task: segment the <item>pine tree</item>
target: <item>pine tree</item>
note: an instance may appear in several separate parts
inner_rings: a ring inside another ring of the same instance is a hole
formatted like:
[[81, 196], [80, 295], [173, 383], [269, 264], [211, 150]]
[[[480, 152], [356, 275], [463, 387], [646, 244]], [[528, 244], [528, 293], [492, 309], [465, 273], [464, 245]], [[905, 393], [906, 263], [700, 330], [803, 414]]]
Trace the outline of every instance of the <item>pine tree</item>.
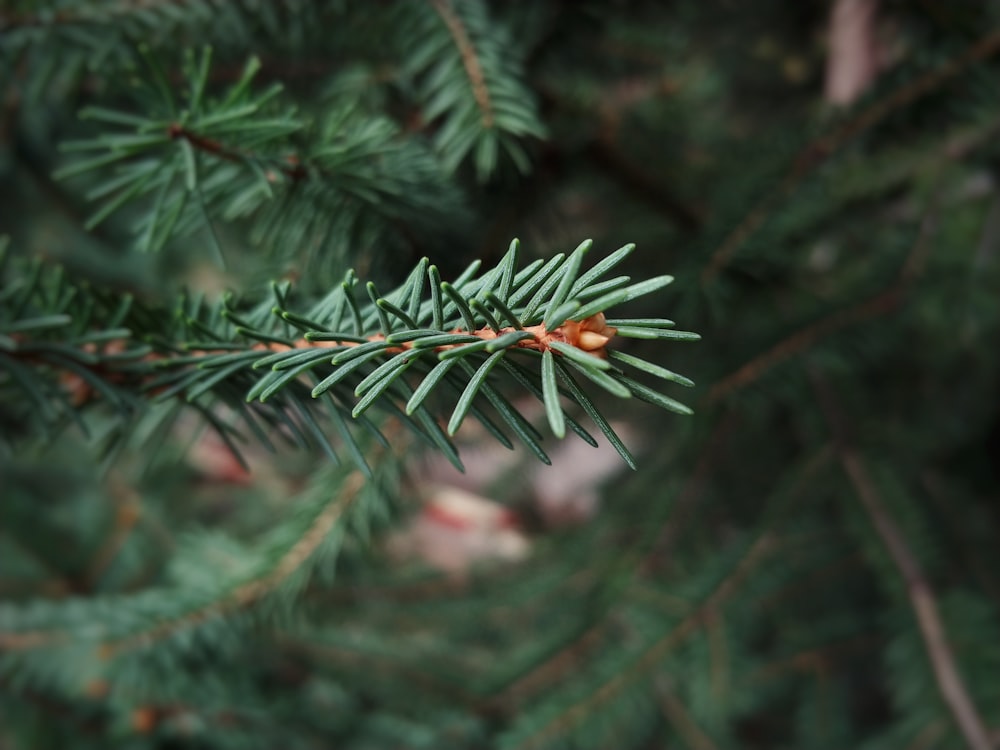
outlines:
[[[0, 747], [690, 748], [995, 748], [1000, 727], [997, 456], [1000, 311], [996, 179], [1000, 13], [990, 4], [840, 2], [715, 4], [398, 0], [394, 2], [23, 0], [0, 8], [0, 245]], [[518, 554], [443, 567], [439, 557], [472, 533], [428, 480], [438, 459], [471, 472], [492, 519], [478, 532], [491, 547], [516, 539]], [[414, 553], [415, 529], [466, 526], [431, 538], [432, 555]], [[845, 84], [835, 67], [862, 45], [864, 68]], [[619, 468], [588, 501], [602, 458], [611, 450]]]

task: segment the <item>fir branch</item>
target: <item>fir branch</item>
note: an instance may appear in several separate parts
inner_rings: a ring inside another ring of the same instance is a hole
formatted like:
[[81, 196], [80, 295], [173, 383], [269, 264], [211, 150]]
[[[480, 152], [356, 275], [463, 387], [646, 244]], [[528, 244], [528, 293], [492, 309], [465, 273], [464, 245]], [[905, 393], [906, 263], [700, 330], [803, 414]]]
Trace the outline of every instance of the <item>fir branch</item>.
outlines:
[[70, 6], [38, 13], [14, 12], [0, 14], [0, 31], [11, 31], [21, 28], [44, 27], [53, 27], [100, 22], [112, 22], [144, 12], [178, 4], [177, 0], [127, 0], [122, 2], [104, 3], [79, 3], [76, 7]]
[[86, 579], [91, 587], [109, 568], [124, 546], [128, 538], [140, 521], [142, 510], [141, 500], [134, 489], [126, 485], [121, 477], [115, 476], [109, 480], [109, 494], [114, 505], [114, 511], [112, 523], [106, 537], [97, 547], [86, 569]]
[[702, 629], [706, 616], [721, 607], [735, 592], [752, 569], [765, 557], [773, 552], [776, 546], [774, 537], [763, 533], [749, 547], [732, 572], [715, 587], [697, 607], [660, 638], [647, 646], [623, 669], [580, 700], [567, 707], [541, 725], [532, 729], [522, 736], [512, 735], [510, 746], [524, 749], [544, 746], [557, 736], [564, 735], [578, 726], [602, 706], [611, 701], [627, 686], [642, 678], [661, 661], [667, 653], [674, 649], [692, 634]]
[[365, 476], [356, 470], [349, 474], [330, 499], [315, 516], [304, 532], [277, 561], [275, 565], [258, 576], [237, 586], [222, 598], [174, 619], [157, 622], [144, 631], [130, 634], [126, 637], [103, 643], [101, 649], [103, 656], [110, 657], [134, 649], [147, 647], [154, 642], [168, 637], [180, 630], [195, 627], [208, 620], [224, 616], [238, 610], [249, 608], [278, 589], [293, 575], [302, 569], [357, 499], [365, 486]]
[[610, 624], [607, 618], [603, 618], [581, 633], [577, 638], [573, 639], [554, 654], [540, 663], [531, 671], [519, 677], [513, 682], [507, 685], [492, 699], [491, 703], [502, 707], [513, 714], [518, 706], [528, 705], [543, 691], [559, 683], [562, 678], [576, 670], [585, 659], [597, 651], [604, 643], [610, 629]]
[[275, 8], [262, 8], [255, 3], [238, 0], [221, 4], [212, 0], [69, 0], [65, 2], [48, 1], [26, 11], [0, 11], [0, 32], [7, 33], [15, 50], [22, 44], [57, 41], [66, 46], [105, 54], [117, 44], [150, 40], [150, 26], [155, 28], [163, 41], [176, 40], [180, 33], [201, 27], [223, 30], [250, 41], [250, 30], [273, 35], [293, 22], [297, 14], [304, 16], [303, 25], [319, 20], [314, 10], [308, 4], [298, 4], [292, 9], [288, 3], [274, 3]]
[[874, 127], [898, 110], [933, 92], [974, 65], [988, 59], [1000, 51], [1000, 29], [992, 29], [966, 48], [963, 52], [866, 107], [831, 132], [808, 145], [798, 156], [784, 177], [773, 190], [765, 194], [738, 225], [728, 234], [711, 256], [701, 275], [701, 284], [707, 285], [727, 266], [743, 244], [765, 223], [784, 198], [791, 194], [805, 177], [858, 135]]
[[912, 285], [923, 269], [936, 227], [940, 193], [936, 192], [930, 201], [925, 214], [919, 225], [914, 243], [899, 269], [895, 281], [890, 286], [861, 302], [846, 308], [834, 311], [789, 335], [759, 354], [713, 385], [705, 397], [706, 404], [714, 404], [757, 380], [772, 368], [814, 346], [820, 341], [842, 330], [878, 317], [893, 313], [905, 302]]
[[[260, 163], [265, 161], [260, 156], [251, 152], [241, 151], [228, 147], [221, 142], [199, 134], [179, 123], [175, 122], [168, 125], [167, 132], [171, 140], [183, 139], [190, 143], [195, 149], [221, 159], [240, 164], [252, 161]], [[277, 165], [278, 169], [285, 175], [294, 182], [305, 178], [307, 174], [299, 162], [299, 157], [293, 154], [285, 157], [286, 165]]]
[[703, 443], [703, 449], [693, 464], [693, 468], [680, 490], [671, 512], [669, 522], [664, 524], [644, 561], [644, 565], [661, 573], [669, 566], [676, 542], [684, 532], [684, 524], [688, 521], [692, 507], [703, 498], [709, 476], [718, 463], [720, 453], [724, 451], [732, 434], [738, 428], [738, 417], [735, 411], [729, 411], [723, 418], [717, 421], [709, 436]]
[[842, 656], [859, 652], [872, 659], [877, 647], [885, 640], [880, 633], [862, 633], [842, 641], [803, 650], [769, 663], [764, 664], [753, 670], [748, 679], [749, 684], [776, 679], [784, 673], [793, 672], [814, 673], [818, 671], [825, 672], [835, 668]]
[[360, 240], [374, 244], [390, 237], [418, 236], [437, 220], [453, 222], [461, 215], [462, 199], [430, 152], [414, 138], [405, 138], [399, 127], [386, 117], [363, 115], [356, 102], [338, 101], [314, 120], [279, 102], [280, 84], [257, 92], [252, 85], [261, 65], [256, 58], [249, 59], [239, 80], [215, 97], [209, 89], [211, 51], [208, 47], [199, 55], [188, 55], [182, 86], [168, 86], [157, 58], [146, 50], [146, 78], [135, 96], [153, 101], [142, 114], [91, 106], [81, 111], [81, 118], [97, 122], [104, 130], [96, 137], [63, 143], [63, 151], [87, 155], [56, 171], [60, 180], [95, 173], [99, 181], [87, 194], [101, 204], [85, 224], [89, 230], [137, 203], [147, 208], [134, 229], [139, 250], [159, 250], [173, 238], [207, 227], [214, 231], [214, 221], [251, 219], [251, 239], [283, 254], [308, 246], [309, 258], [329, 265], [331, 253], [323, 251]]
[[6, 632], [0, 631], [0, 649], [11, 651], [22, 651], [47, 647], [63, 643], [68, 639], [69, 634], [61, 631], [51, 631], [41, 629], [13, 632]]
[[489, 130], [494, 127], [493, 107], [479, 58], [464, 25], [447, 0], [430, 0], [431, 4], [447, 27], [453, 38], [458, 49], [472, 88], [473, 95], [482, 113], [482, 127]]
[[437, 152], [449, 172], [454, 171], [471, 155], [479, 181], [488, 180], [499, 169], [501, 153], [522, 173], [530, 170], [529, 156], [522, 141], [525, 137], [542, 138], [547, 134], [532, 93], [524, 82], [525, 73], [515, 43], [501, 23], [491, 17], [488, 6], [480, 0], [466, 0], [454, 5], [448, 0], [430, 0], [426, 3], [404, 3], [399, 5], [399, 27], [406, 30], [397, 38], [403, 56], [402, 71], [409, 87], [415, 88]]
[[901, 299], [900, 290], [894, 286], [856, 305], [834, 312], [807, 326], [796, 331], [745, 363], [713, 385], [705, 397], [706, 404], [715, 404], [757, 380], [774, 367], [810, 348], [820, 341], [844, 329], [890, 313], [898, 309]]
[[[336, 490], [330, 490], [331, 472], [323, 472], [321, 479], [306, 495], [321, 494], [329, 499], [319, 502], [308, 496], [301, 500], [315, 508], [306, 510], [311, 515], [290, 540], [285, 528], [291, 529], [300, 523], [294, 517], [278, 525], [258, 546], [266, 563], [252, 576], [218, 592], [210, 592], [209, 601], [167, 617], [161, 612], [152, 616], [144, 607], [144, 595], [116, 600], [116, 607], [132, 616], [121, 616], [114, 622], [106, 622], [95, 644], [102, 657], [111, 658], [168, 639], [178, 632], [193, 629], [221, 618], [231, 618], [241, 611], [252, 610], [269, 596], [296, 590], [288, 581], [305, 570], [335, 529], [344, 527], [361, 512], [373, 512], [358, 500], [364, 492], [378, 492], [358, 469], [346, 473]], [[89, 644], [95, 634], [81, 635], [74, 627], [55, 624], [46, 628], [0, 631], [0, 649], [19, 652], [50, 648], [72, 647], [75, 643]], [[271, 561], [266, 561], [269, 551], [277, 542], [284, 550]], [[55, 609], [56, 623], [61, 622], [60, 611]], [[124, 635], [118, 620], [126, 623]], [[67, 611], [63, 616], [72, 619], [75, 615]]]
[[[735, 2], [722, 25], [708, 4], [591, 4], [434, 0], [367, 4], [311, 0], [13, 0], [0, 17], [37, 15], [40, 23], [0, 31], [1, 130], [17, 157], [6, 171], [4, 220], [26, 254], [65, 258], [66, 271], [12, 257], [0, 277], [0, 686], [1, 743], [103, 748], [110, 745], [457, 747], [540, 746], [640, 748], [665, 746], [909, 747], [967, 745], [933, 656], [938, 646], [862, 496], [872, 493], [915, 561], [981, 725], [996, 727], [997, 624], [994, 465], [998, 325], [995, 142], [999, 106], [991, 61], [968, 65], [922, 93], [910, 85], [957, 60], [1000, 21], [997, 4], [885, 3], [883, 49], [899, 63], [865, 105], [817, 132], [816, 35], [827, 14], [813, 4], [792, 16]], [[437, 488], [387, 486], [397, 464], [371, 445], [405, 442], [460, 464], [448, 417], [472, 443], [464, 486], [512, 507], [495, 533], [458, 524]], [[809, 358], [831, 374], [858, 375], [850, 405], [880, 456], [831, 440], [794, 365]], [[483, 562], [453, 576], [427, 570], [419, 556], [442, 553], [444, 535], [500, 542], [523, 531], [532, 554], [515, 565]], [[548, 256], [571, 232], [612, 234], [627, 226], [640, 237], [695, 226], [695, 247]], [[639, 404], [681, 410], [680, 345], [711, 322], [719, 330], [695, 358], [715, 376], [700, 397], [707, 417], [677, 422]], [[212, 229], [234, 264], [224, 281], [240, 291], [220, 303], [212, 291], [164, 298], [197, 262]], [[221, 486], [198, 466], [206, 426], [255, 470], [239, 487]], [[604, 455], [554, 441], [570, 431], [596, 444], [578, 420], [649, 472], [592, 486]], [[458, 220], [465, 204], [502, 233], [515, 214], [545, 245], [522, 260]], [[373, 476], [297, 568], [294, 559], [346, 476]], [[25, 189], [24, 179], [78, 159], [91, 165], [53, 191]], [[704, 278], [704, 294], [664, 295], [661, 264], [675, 261], [678, 279]], [[760, 534], [779, 550], [744, 575], [734, 571]], [[888, 479], [936, 476], [945, 490], [911, 494]], [[239, 61], [253, 54], [270, 61], [241, 95]], [[130, 302], [119, 282], [141, 266], [153, 277]], [[92, 237], [75, 211], [59, 211], [58, 191], [91, 208]], [[521, 442], [555, 471], [495, 449]], [[247, 111], [286, 72], [297, 85]], [[137, 247], [170, 249], [170, 259], [129, 256], [124, 235]], [[56, 157], [49, 134], [77, 139], [80, 150]], [[209, 41], [221, 52], [217, 65], [185, 52]], [[542, 118], [534, 93], [558, 136], [536, 149]], [[420, 496], [430, 504], [405, 520], [394, 505]], [[878, 575], [858, 575], [859, 550], [874, 554]], [[492, 261], [458, 276], [471, 247]], [[119, 455], [126, 461], [104, 482], [86, 481]], [[721, 581], [737, 577], [740, 585], [705, 610]], [[425, 253], [443, 259], [445, 272], [412, 261]], [[296, 282], [259, 289], [261, 279], [282, 273]], [[699, 196], [695, 211], [663, 186]], [[70, 110], [85, 105], [97, 118], [75, 123]], [[278, 453], [274, 477], [256, 446]], [[134, 483], [135, 498], [118, 495], [118, 478]], [[160, 68], [140, 68], [143, 42]], [[840, 514], [845, 487], [858, 506]]]
[[690, 713], [676, 694], [675, 690], [665, 677], [655, 680], [656, 693], [664, 714], [667, 719], [687, 745], [693, 750], [717, 750], [718, 746], [693, 719]]
[[[332, 407], [330, 415], [342, 431], [347, 429], [341, 411], [357, 420], [372, 407], [401, 417], [412, 429], [458, 461], [446, 437], [438, 433], [426, 399], [441, 384], [457, 385], [463, 394], [448, 426], [452, 434], [469, 412], [486, 425], [492, 424], [477, 405], [485, 399], [530, 449], [545, 461], [537, 432], [489, 380], [491, 366], [511, 356], [554, 360], [537, 371], [504, 370], [545, 402], [553, 432], [561, 436], [567, 423], [586, 440], [590, 438], [562, 409], [560, 394], [585, 409], [632, 467], [633, 460], [610, 425], [572, 376], [578, 373], [620, 397], [636, 397], [670, 410], [689, 413], [689, 409], [628, 376], [616, 363], [674, 382], [678, 375], [636, 357], [610, 358], [610, 347], [616, 338], [659, 336], [672, 321], [661, 319], [624, 319], [632, 326], [608, 326], [605, 310], [666, 286], [672, 277], [658, 277], [594, 296], [591, 290], [604, 287], [601, 277], [615, 266], [607, 261], [584, 273], [580, 262], [590, 243], [546, 270], [516, 273], [517, 241], [495, 268], [448, 283], [423, 259], [402, 286], [382, 296], [369, 284], [367, 302], [356, 301], [352, 284], [343, 284], [305, 314], [265, 304], [247, 314], [231, 297], [215, 310], [181, 299], [182, 316], [156, 332], [147, 329], [143, 343], [132, 337], [130, 325], [164, 314], [137, 305], [113, 313], [116, 329], [102, 331], [109, 308], [93, 304], [94, 320], [49, 314], [48, 276], [41, 274], [6, 308], [0, 303], [0, 333], [9, 337], [0, 364], [40, 407], [31, 418], [43, 426], [58, 423], [61, 411], [97, 401], [115, 406], [127, 422], [145, 399], [166, 400], [180, 397], [199, 410], [228, 443], [231, 428], [211, 414], [207, 403], [218, 400], [241, 412], [249, 427], [259, 415], [275, 425], [286, 423], [295, 438], [335, 454], [318, 423], [311, 419], [306, 393]], [[536, 284], [539, 273], [547, 280], [527, 305], [513, 302]], [[502, 306], [512, 325], [501, 327], [490, 311], [490, 299]], [[342, 310], [352, 307], [357, 330], [340, 331]], [[351, 438], [346, 442], [363, 471], [367, 469]], [[29, 374], [37, 367], [51, 376], [35, 381]], [[298, 338], [287, 335], [291, 323], [305, 330]], [[617, 262], [632, 250], [627, 246], [611, 256]], [[290, 292], [276, 290], [277, 300], [284, 306]], [[494, 288], [497, 278], [508, 299], [502, 300]], [[45, 406], [61, 402], [63, 407], [46, 415]], [[307, 390], [301, 378], [315, 378], [315, 386]], [[392, 331], [390, 312], [403, 328]], [[556, 371], [569, 390], [563, 391], [555, 380]], [[412, 376], [417, 376], [416, 391], [407, 391]], [[455, 360], [462, 366], [454, 371], [444, 363]], [[421, 296], [425, 278], [433, 291]], [[412, 316], [392, 301], [406, 302]], [[297, 412], [303, 416], [295, 422], [288, 414]]]
[[439, 674], [419, 666], [413, 666], [403, 661], [387, 658], [385, 651], [369, 651], [356, 644], [328, 643], [314, 636], [282, 632], [277, 634], [277, 643], [283, 652], [307, 660], [311, 664], [319, 663], [330, 666], [354, 678], [361, 674], [375, 675], [393, 684], [404, 682], [408, 685], [417, 686], [422, 692], [444, 698], [454, 704], [477, 710], [477, 696], [470, 692], [467, 682], [463, 681], [461, 669], [469, 669], [467, 664], [453, 670], [438, 661]]
[[885, 506], [863, 459], [851, 442], [851, 436], [833, 389], [819, 373], [813, 371], [813, 382], [818, 400], [838, 443], [840, 462], [886, 551], [901, 576], [935, 676], [938, 690], [953, 719], [971, 750], [994, 750], [993, 739], [959, 670], [937, 603], [937, 599], [917, 557], [912, 550], [904, 534]]

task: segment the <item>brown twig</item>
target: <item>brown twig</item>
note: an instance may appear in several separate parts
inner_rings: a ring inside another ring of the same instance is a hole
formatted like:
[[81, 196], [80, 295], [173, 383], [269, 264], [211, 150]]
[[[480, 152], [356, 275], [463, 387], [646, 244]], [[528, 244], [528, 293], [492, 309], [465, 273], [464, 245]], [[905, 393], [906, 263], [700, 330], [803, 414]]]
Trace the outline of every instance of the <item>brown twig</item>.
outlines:
[[907, 590], [942, 697], [970, 748], [974, 750], [992, 750], [993, 744], [955, 663], [955, 659], [932, 590], [923, 573], [918, 561], [909, 548], [901, 531], [883, 505], [861, 457], [853, 449], [845, 448], [842, 453], [841, 460], [859, 498], [906, 584]]
[[881, 634], [861, 633], [838, 642], [825, 644], [821, 646], [800, 651], [789, 656], [779, 658], [756, 668], [746, 677], [741, 680], [744, 689], [753, 689], [753, 683], [770, 680], [789, 672], [808, 672], [822, 669], [829, 671], [839, 664], [845, 654], [857, 651], [869, 651], [880, 644], [884, 644], [884, 638]]
[[797, 331], [746, 363], [711, 387], [704, 399], [707, 404], [715, 404], [732, 393], [755, 381], [777, 364], [811, 347], [819, 341], [843, 329], [876, 317], [887, 314], [898, 307], [901, 297], [899, 288], [893, 287], [855, 306], [842, 310], [838, 310], [810, 325]]
[[[172, 123], [167, 130], [169, 137], [173, 140], [185, 140], [194, 148], [224, 160], [242, 164], [250, 160], [262, 160], [258, 155], [235, 150], [216, 140], [206, 137], [186, 128], [178, 123]], [[279, 167], [280, 172], [287, 176], [291, 181], [299, 181], [307, 177], [308, 173], [305, 167], [296, 155], [291, 155], [285, 158], [285, 163]], [[277, 177], [268, 174], [269, 181], [273, 181]]]
[[902, 531], [885, 506], [863, 459], [851, 443], [847, 424], [832, 389], [818, 372], [812, 372], [817, 397], [837, 440], [841, 464], [874, 528], [905, 584], [906, 589], [941, 696], [970, 750], [994, 750], [994, 744], [959, 671], [938, 607], [936, 598], [917, 558], [910, 548]]

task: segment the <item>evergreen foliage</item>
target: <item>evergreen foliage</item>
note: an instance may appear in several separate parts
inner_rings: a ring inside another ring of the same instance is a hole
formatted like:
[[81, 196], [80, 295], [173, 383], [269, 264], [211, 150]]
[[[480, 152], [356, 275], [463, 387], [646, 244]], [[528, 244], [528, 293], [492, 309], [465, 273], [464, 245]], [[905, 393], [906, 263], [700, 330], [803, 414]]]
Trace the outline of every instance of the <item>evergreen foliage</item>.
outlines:
[[[997, 188], [1000, 14], [992, 3], [881, 3], [886, 68], [858, 103], [838, 110], [820, 99], [831, 3], [711, 3], [415, 1], [411, 2], [16, 0], [0, 13], [0, 747], [689, 748], [996, 748], [1000, 729], [998, 532], [1000, 201]], [[420, 498], [437, 457], [460, 468], [480, 451], [497, 470], [480, 489], [519, 518], [530, 554], [445, 575], [393, 545], [427, 515]], [[574, 439], [615, 450], [623, 471], [605, 484], [599, 506], [568, 521], [543, 503], [540, 477], [556, 477], [566, 495], [583, 494], [594, 450]]]

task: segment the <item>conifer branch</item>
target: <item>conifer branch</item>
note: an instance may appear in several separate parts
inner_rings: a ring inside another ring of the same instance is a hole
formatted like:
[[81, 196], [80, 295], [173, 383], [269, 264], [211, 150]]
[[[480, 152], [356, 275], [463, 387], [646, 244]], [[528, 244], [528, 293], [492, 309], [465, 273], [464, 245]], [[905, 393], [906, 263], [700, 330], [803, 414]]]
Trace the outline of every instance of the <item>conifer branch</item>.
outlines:
[[802, 150], [778, 185], [764, 196], [726, 237], [712, 255], [701, 275], [702, 285], [708, 284], [727, 266], [743, 244], [762, 227], [784, 198], [791, 194], [804, 178], [841, 148], [862, 133], [874, 127], [890, 115], [938, 89], [971, 66], [988, 59], [1000, 51], [1000, 29], [992, 29], [970, 45], [961, 53], [867, 106], [831, 132], [810, 144]]
[[106, 537], [97, 548], [86, 569], [86, 579], [91, 586], [110, 566], [125, 544], [126, 540], [141, 519], [141, 504], [136, 492], [124, 483], [120, 477], [112, 477], [109, 483], [109, 494], [113, 503], [114, 511], [111, 526]]
[[841, 455], [842, 465], [881, 540], [904, 581], [909, 599], [943, 700], [965, 740], [971, 750], [994, 750], [994, 743], [959, 670], [939, 610], [934, 592], [922, 571], [920, 563], [910, 549], [903, 534], [884, 506], [862, 459], [851, 447], [843, 445]]
[[677, 696], [674, 689], [666, 679], [656, 679], [655, 684], [656, 693], [665, 716], [691, 750], [717, 750], [718, 746], [693, 719], [690, 713]]
[[458, 48], [472, 88], [473, 95], [482, 113], [482, 126], [488, 130], [494, 126], [494, 119], [492, 103], [478, 55], [461, 20], [455, 13], [448, 0], [430, 0], [431, 4], [444, 22], [452, 36]]
[[970, 750], [993, 750], [994, 743], [959, 670], [938, 606], [936, 596], [904, 534], [886, 507], [862, 457], [853, 445], [849, 429], [833, 389], [817, 370], [812, 379], [817, 398], [837, 442], [841, 465], [892, 562], [902, 579], [942, 698]]
[[364, 475], [358, 470], [351, 472], [301, 535], [277, 561], [274, 566], [260, 575], [238, 585], [224, 597], [174, 619], [157, 622], [144, 631], [130, 634], [126, 637], [102, 643], [100, 648], [103, 656], [109, 658], [125, 651], [146, 647], [183, 629], [195, 627], [208, 620], [225, 616], [235, 611], [248, 608], [278, 589], [309, 560], [349, 509], [357, 500], [365, 485]]
[[[227, 442], [230, 429], [210, 413], [209, 404], [218, 400], [241, 413], [249, 429], [259, 419], [290, 426], [303, 441], [336, 455], [314, 415], [326, 410], [346, 438], [346, 415], [365, 424], [368, 410], [377, 407], [395, 416], [461, 466], [453, 447], [429, 410], [428, 395], [442, 386], [455, 386], [462, 392], [448, 425], [452, 435], [470, 413], [488, 426], [492, 423], [477, 405], [485, 400], [509, 428], [543, 461], [549, 460], [538, 442], [539, 434], [490, 382], [490, 369], [503, 358], [515, 380], [544, 402], [552, 431], [561, 437], [567, 424], [586, 440], [592, 440], [564, 410], [563, 398], [582, 406], [631, 467], [635, 460], [574, 376], [581, 376], [620, 397], [634, 397], [685, 415], [691, 410], [627, 374], [625, 368], [684, 386], [691, 382], [662, 367], [611, 348], [617, 338], [697, 341], [697, 334], [673, 330], [673, 321], [662, 319], [607, 319], [607, 309], [663, 288], [673, 280], [667, 275], [629, 285], [629, 277], [616, 277], [612, 286], [601, 280], [634, 249], [626, 245], [584, 273], [580, 263], [592, 244], [584, 241], [571, 255], [518, 270], [519, 244], [515, 241], [498, 265], [476, 277], [469, 272], [452, 284], [441, 281], [436, 268], [421, 260], [403, 285], [381, 297], [371, 284], [365, 304], [355, 298], [356, 275], [348, 273], [344, 283], [303, 313], [288, 309], [291, 286], [274, 286], [274, 302], [247, 308], [231, 298], [215, 309], [180, 300], [181, 318], [169, 322], [162, 311], [132, 303], [112, 308], [98, 296], [88, 303], [93, 317], [75, 320], [61, 312], [68, 299], [85, 300], [94, 294], [70, 285], [53, 301], [49, 276], [38, 265], [35, 279], [0, 307], [0, 334], [7, 335], [0, 366], [39, 408], [30, 418], [43, 426], [58, 424], [62, 413], [96, 401], [116, 408], [127, 421], [143, 410], [143, 401], [181, 398], [203, 414]], [[162, 327], [137, 339], [130, 326], [159, 317]], [[551, 357], [551, 364], [533, 370], [514, 363], [513, 356], [535, 361]], [[363, 471], [368, 470], [352, 439], [347, 444]], [[49, 377], [36, 380], [30, 373], [38, 368]], [[311, 390], [302, 379], [312, 378]]]
[[[437, 206], [462, 202], [433, 155], [415, 139], [402, 139], [400, 127], [386, 117], [363, 117], [355, 105], [332, 107], [320, 121], [307, 118], [280, 102], [282, 87], [276, 84], [258, 92], [253, 85], [261, 66], [257, 58], [249, 59], [240, 78], [217, 96], [210, 89], [211, 49], [206, 47], [199, 55], [187, 55], [181, 86], [168, 85], [158, 59], [145, 49], [146, 77], [135, 97], [154, 101], [141, 114], [95, 106], [84, 108], [79, 115], [105, 129], [95, 137], [62, 143], [63, 152], [85, 155], [57, 170], [56, 177], [65, 180], [92, 173], [99, 180], [87, 195], [100, 203], [85, 225], [90, 230], [138, 202], [149, 209], [134, 229], [139, 250], [160, 250], [175, 236], [188, 234], [217, 220], [232, 221], [251, 219], [253, 240], [285, 253], [304, 245], [311, 248], [309, 257], [322, 258], [324, 248], [339, 247], [359, 237], [373, 240], [391, 231], [419, 233], [435, 220], [449, 221]], [[300, 244], [277, 243], [278, 237], [301, 237]]]
[[713, 385], [705, 397], [706, 404], [715, 404], [757, 380], [772, 368], [810, 348], [821, 340], [842, 330], [889, 313], [897, 309], [901, 299], [900, 290], [894, 287], [874, 296], [860, 304], [836, 311], [807, 326], [796, 331], [745, 363]]
[[[194, 148], [205, 153], [224, 160], [241, 164], [250, 161], [266, 164], [266, 160], [252, 153], [239, 151], [228, 147], [223, 143], [195, 132], [179, 123], [174, 122], [168, 126], [167, 132], [171, 140], [183, 139], [190, 143]], [[298, 157], [294, 155], [284, 157], [289, 166], [279, 166], [280, 171], [290, 179], [294, 181], [303, 179], [306, 175], [306, 171], [299, 163]], [[274, 180], [273, 173], [270, 180]]]
[[65, 642], [68, 637], [68, 633], [60, 631], [56, 632], [44, 630], [30, 630], [14, 632], [0, 632], [0, 650], [13, 651], [22, 651], [47, 647]]
[[820, 341], [842, 330], [875, 318], [895, 312], [905, 301], [912, 285], [923, 269], [937, 223], [939, 192], [929, 202], [926, 214], [919, 225], [914, 242], [899, 269], [894, 283], [866, 300], [841, 310], [836, 310], [784, 338], [760, 354], [751, 359], [712, 386], [705, 397], [706, 404], [714, 404], [757, 380], [774, 367], [813, 347]]
[[0, 13], [0, 31], [12, 31], [20, 28], [43, 27], [55, 27], [76, 24], [89, 24], [97, 22], [110, 22], [123, 17], [130, 17], [142, 12], [164, 7], [175, 6], [179, 4], [176, 0], [126, 0], [122, 2], [95, 4], [89, 5], [81, 3], [76, 7], [70, 6], [44, 13], [12, 12]]
[[407, 29], [398, 42], [404, 58], [402, 69], [405, 75], [413, 80], [436, 150], [448, 171], [453, 172], [471, 155], [477, 178], [482, 182], [492, 177], [500, 165], [501, 153], [521, 172], [529, 172], [530, 160], [522, 139], [544, 137], [546, 130], [536, 106], [534, 94], [524, 82], [525, 74], [516, 43], [500, 22], [492, 18], [487, 4], [479, 0], [467, 0], [454, 4], [447, 0], [430, 0], [426, 3], [400, 3], [401, 25]]
[[631, 659], [628, 665], [581, 700], [573, 704], [527, 734], [518, 738], [514, 745], [522, 750], [543, 746], [554, 737], [566, 734], [590, 716], [604, 704], [612, 700], [626, 687], [647, 674], [673, 649], [703, 627], [706, 615], [721, 607], [735, 592], [752, 569], [765, 557], [774, 551], [776, 545], [773, 537], [765, 533], [757, 538], [729, 576], [720, 582], [708, 595], [703, 602], [659, 639], [645, 647], [641, 652]]
[[491, 702], [512, 711], [516, 705], [527, 705], [543, 690], [552, 685], [557, 684], [560, 679], [577, 668], [586, 656], [593, 653], [601, 644], [609, 629], [609, 622], [605, 617], [596, 623], [525, 675], [521, 676], [502, 690]]
[[[805, 2], [794, 14], [735, 2], [724, 18], [705, 3], [547, 3], [455, 0], [0, 0], [0, 223], [17, 245], [0, 258], [0, 717], [0, 745], [409, 748], [745, 746], [932, 747], [1000, 742], [990, 694], [1000, 663], [994, 464], [1000, 257], [997, 181], [999, 3], [882, 3], [874, 52], [893, 68], [851, 113], [823, 105], [816, 44], [829, 15]], [[860, 380], [850, 395], [857, 431], [890, 446], [878, 458], [824, 426], [802, 361]], [[667, 242], [641, 256], [564, 245], [569, 234], [611, 236], [623, 230]], [[682, 423], [645, 405], [686, 415], [684, 361], [715, 374], [697, 397], [707, 414]], [[540, 239], [526, 258], [501, 238], [514, 223]], [[667, 297], [668, 270], [705, 288]], [[723, 334], [689, 352], [678, 346], [708, 326]], [[892, 477], [941, 481], [911, 496]], [[612, 448], [643, 475], [621, 475]], [[216, 247], [230, 268], [210, 268]], [[572, 431], [589, 445], [560, 442]]]
[[776, 678], [785, 672], [799, 672], [808, 674], [818, 672], [826, 672], [835, 668], [839, 658], [849, 653], [860, 652], [870, 656], [884, 638], [878, 633], [862, 633], [842, 641], [802, 650], [789, 656], [782, 657], [772, 662], [766, 663], [753, 670], [747, 681], [751, 684]]
[[[170, 616], [149, 616], [139, 603], [136, 608], [141, 618], [140, 627], [120, 635], [121, 627], [112, 622], [105, 624], [112, 634], [102, 638], [95, 644], [100, 655], [106, 659], [164, 640], [181, 631], [196, 628], [218, 618], [231, 617], [238, 612], [252, 609], [269, 596], [287, 590], [289, 580], [304, 570], [335, 529], [347, 525], [347, 513], [370, 512], [359, 500], [364, 492], [377, 492], [366, 479], [364, 472], [356, 469], [348, 473], [332, 492], [326, 480], [309, 493], [321, 492], [329, 499], [319, 502], [306, 496], [302, 501], [314, 504], [315, 510], [293, 537], [288, 538], [288, 530], [279, 524], [261, 544], [262, 549], [280, 542], [285, 550], [254, 575], [237, 583], [205, 603]], [[71, 627], [55, 627], [0, 632], [0, 649], [15, 652], [69, 646], [77, 641], [88, 642], [92, 636], [82, 636]], [[127, 611], [130, 604], [128, 597], [119, 601], [119, 608]], [[291, 518], [284, 526], [293, 527], [299, 522]]]

